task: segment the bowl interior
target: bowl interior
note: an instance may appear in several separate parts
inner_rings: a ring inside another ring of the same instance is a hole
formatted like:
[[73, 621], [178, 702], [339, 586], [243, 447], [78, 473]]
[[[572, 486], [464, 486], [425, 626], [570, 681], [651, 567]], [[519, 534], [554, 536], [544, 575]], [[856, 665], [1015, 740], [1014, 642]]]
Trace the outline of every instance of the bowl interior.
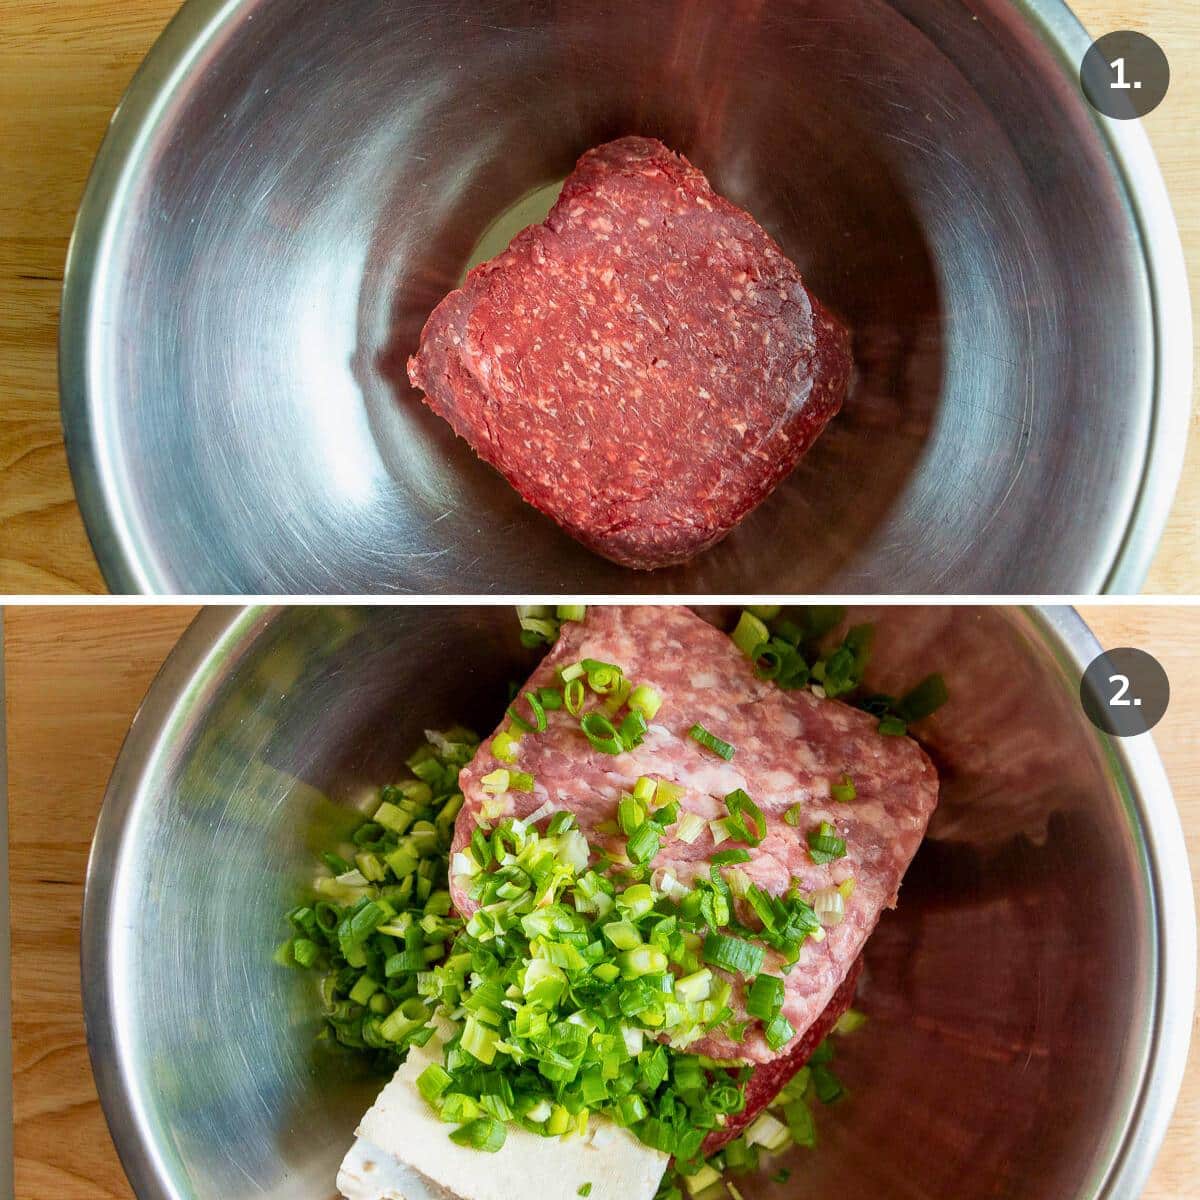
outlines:
[[[350, 0], [299, 6], [190, 0], [142, 74], [101, 161], [76, 242], [78, 300], [64, 325], [64, 413], [81, 499], [115, 587], [204, 592], [726, 592], [730, 587], [762, 592], [1085, 592], [1104, 586], [1126, 530], [1145, 463], [1152, 405], [1153, 343], [1145, 269], [1126, 199], [1071, 73], [1015, 5], [914, 0], [676, 0], [645, 6], [614, 0], [499, 1], [456, 7]], [[403, 372], [429, 311], [456, 282], [483, 232], [531, 193], [561, 179], [587, 147], [631, 131], [660, 137], [708, 171], [716, 187], [753, 213], [854, 331], [856, 379], [845, 409], [794, 474], [723, 544], [686, 566], [644, 575], [602, 561], [538, 514], [419, 401]], [[1060, 7], [1049, 5], [1062, 38], [1087, 39]]]
[[[287, 933], [282, 914], [306, 895], [315, 859], [380, 783], [395, 779], [425, 730], [464, 720], [486, 735], [504, 710], [507, 680], [523, 678], [534, 658], [519, 647], [510, 610], [470, 608], [297, 608], [278, 613], [211, 611], [191, 630], [151, 694], [112, 780], [92, 869], [84, 941], [85, 995], [95, 1070], [121, 1155], [142, 1200], [304, 1200], [333, 1195], [337, 1164], [382, 1081], [368, 1076], [350, 1054], [318, 1045], [319, 1003], [312, 977], [273, 965], [272, 950]], [[1042, 620], [1000, 609], [894, 608], [864, 615], [878, 624], [872, 686], [893, 691], [936, 668], [945, 673], [952, 699], [922, 732], [942, 776], [942, 799], [928, 838], [871, 942], [857, 1004], [871, 1020], [837, 1045], [837, 1067], [850, 1099], [818, 1112], [819, 1150], [792, 1152], [790, 1182], [750, 1181], [745, 1194], [766, 1197], [907, 1197], [913, 1200], [1092, 1200], [1129, 1132], [1155, 1021], [1156, 930], [1135, 788], [1080, 713], [1072, 678]]]

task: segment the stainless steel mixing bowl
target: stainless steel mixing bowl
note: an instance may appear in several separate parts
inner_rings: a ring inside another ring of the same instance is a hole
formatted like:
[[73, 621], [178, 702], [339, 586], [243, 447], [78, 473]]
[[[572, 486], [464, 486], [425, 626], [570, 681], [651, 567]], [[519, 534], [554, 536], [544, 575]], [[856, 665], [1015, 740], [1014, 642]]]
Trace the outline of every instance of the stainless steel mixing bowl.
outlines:
[[[485, 0], [440, 5], [401, 0], [188, 0], [123, 99], [87, 190], [69, 258], [60, 343], [63, 417], [77, 491], [104, 574], [114, 590], [203, 593], [852, 592], [1080, 593], [1138, 588], [1160, 533], [1180, 469], [1190, 400], [1190, 322], [1180, 247], [1161, 179], [1141, 128], [1097, 116], [1082, 98], [1075, 75], [1089, 38], [1059, 0]], [[640, 575], [600, 560], [534, 511], [421, 404], [403, 375], [425, 317], [461, 274], [481, 234], [532, 191], [562, 177], [585, 148], [627, 131], [657, 135], [695, 159], [722, 191], [754, 213], [854, 330], [858, 377], [847, 407], [792, 478], [726, 542], [686, 567]]]
[[[1150, 738], [1106, 741], [1081, 716], [1077, 679], [1099, 647], [1070, 609], [891, 608], [879, 611], [873, 683], [888, 690], [940, 666], [952, 697], [924, 732], [943, 778], [942, 804], [900, 895], [869, 944], [859, 1003], [871, 1021], [837, 1046], [838, 1068], [852, 1098], [819, 1114], [819, 1152], [795, 1152], [790, 1184], [748, 1183], [747, 1197], [916, 1200], [1091, 1200], [1135, 1197], [1160, 1143], [1183, 1072], [1195, 989], [1195, 922], [1184, 846], [1168, 783]], [[370, 608], [207, 610], [169, 658], [132, 727], [109, 786], [91, 858], [83, 925], [83, 987], [93, 1068], [118, 1149], [140, 1200], [325, 1200], [355, 1125], [380, 1086], [343, 1054], [318, 1047], [319, 1003], [312, 978], [273, 965], [271, 952], [287, 931], [282, 915], [310, 885], [315, 852], [334, 841], [351, 808], [396, 774], [425, 731], [465, 718], [487, 733], [506, 703], [505, 683], [530, 668], [507, 608]]]

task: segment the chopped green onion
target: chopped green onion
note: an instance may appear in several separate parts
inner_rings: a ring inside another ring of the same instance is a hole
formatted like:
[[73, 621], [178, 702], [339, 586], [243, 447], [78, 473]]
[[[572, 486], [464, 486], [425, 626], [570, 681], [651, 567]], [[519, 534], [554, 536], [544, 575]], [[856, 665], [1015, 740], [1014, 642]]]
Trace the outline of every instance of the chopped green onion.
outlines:
[[339, 855], [331, 852], [326, 852], [320, 857], [326, 866], [332, 871], [335, 876], [345, 874], [351, 870], [351, 864]]
[[498, 1037], [496, 1031], [486, 1026], [473, 1016], [468, 1016], [464, 1025], [460, 1044], [462, 1048], [486, 1065], [490, 1065], [496, 1058]]
[[[819, 678], [826, 695], [831, 698], [844, 694], [852, 690], [861, 683], [870, 655], [874, 632], [872, 625], [854, 626], [848, 631], [842, 643], [824, 662]], [[814, 667], [814, 677], [818, 673]]]
[[547, 837], [555, 837], [576, 827], [576, 818], [573, 812], [561, 810], [553, 814], [547, 826], [546, 833]]
[[605, 698], [602, 705], [602, 710], [609, 716], [615, 715], [626, 703], [632, 691], [632, 684], [622, 676], [611, 691], [605, 694]]
[[585, 685], [582, 679], [574, 678], [564, 683], [564, 705], [567, 711], [573, 716], [578, 716], [582, 712], [586, 697]]
[[484, 1116], [468, 1122], [450, 1134], [451, 1139], [458, 1144], [482, 1151], [495, 1153], [501, 1149], [506, 1140], [506, 1126], [495, 1118]]
[[904, 736], [907, 732], [907, 725], [905, 721], [893, 715], [887, 715], [880, 719], [877, 728], [879, 733], [886, 736]]
[[507, 714], [514, 725], [524, 732], [544, 732], [547, 727], [547, 720], [542, 702], [534, 692], [528, 691], [523, 694], [533, 716], [532, 725], [517, 713], [515, 703], [508, 708]]
[[529, 648], [536, 648], [542, 645], [552, 645], [558, 636], [559, 628], [558, 623], [554, 620], [535, 617], [522, 617], [519, 622], [521, 627], [521, 643]]
[[761, 1146], [769, 1152], [774, 1152], [782, 1149], [791, 1141], [787, 1127], [768, 1111], [764, 1111], [747, 1127], [744, 1137], [749, 1146]]
[[773, 1050], [778, 1050], [788, 1043], [795, 1035], [795, 1031], [792, 1025], [781, 1015], [777, 1015], [769, 1021], [764, 1030], [764, 1037], [769, 1047]]
[[734, 867], [727, 873], [726, 877], [732, 894], [741, 900], [746, 897], [751, 886], [751, 882], [749, 876], [738, 868]]
[[747, 658], [753, 658], [755, 650], [769, 639], [770, 633], [764, 622], [751, 612], [743, 610], [731, 637], [735, 644]]
[[735, 749], [732, 745], [715, 736], [699, 724], [694, 724], [689, 731], [689, 736], [703, 746], [717, 754], [728, 762], [734, 757]]
[[707, 823], [704, 818], [693, 812], [685, 812], [679, 820], [675, 835], [680, 840], [687, 844], [693, 844], [704, 830]]
[[639, 685], [634, 687], [627, 700], [628, 707], [633, 711], [640, 712], [647, 721], [653, 720], [659, 711], [663, 702], [660, 694], [653, 688], [647, 685]]
[[754, 670], [757, 677], [766, 680], [777, 680], [788, 661], [796, 652], [790, 647], [782, 647], [770, 642], [764, 642], [756, 647], [750, 656], [754, 665]]
[[844, 840], [836, 836], [835, 827], [828, 822], [822, 822], [820, 826], [806, 834], [810, 857], [818, 865], [829, 863], [846, 855], [846, 844]]
[[765, 954], [762, 946], [731, 935], [710, 932], [706, 935], [703, 945], [703, 960], [707, 963], [720, 967], [731, 972], [746, 975], [757, 974], [761, 969]]
[[625, 747], [616, 729], [608, 718], [599, 712], [589, 712], [582, 717], [579, 725], [593, 748], [609, 754], [619, 754], [625, 751]]
[[441, 1096], [453, 1082], [452, 1078], [442, 1066], [436, 1063], [431, 1063], [417, 1078], [416, 1085], [422, 1096], [431, 1104]]
[[833, 1032], [840, 1035], [851, 1035], [867, 1023], [868, 1018], [862, 1013], [854, 1009], [847, 1009], [836, 1022]]
[[650, 946], [641, 945], [621, 953], [616, 961], [624, 978], [633, 978], [667, 971], [668, 961], [665, 953]]
[[315, 942], [305, 938], [295, 938], [291, 945], [291, 952], [296, 964], [306, 968], [314, 965], [319, 955], [319, 948]]
[[618, 811], [617, 820], [623, 834], [628, 837], [646, 821], [646, 809], [635, 795], [623, 795], [618, 804]]
[[830, 792], [833, 800], [840, 803], [847, 803], [856, 799], [857, 795], [855, 785], [850, 775], [843, 774], [838, 783], [831, 785]]
[[627, 840], [626, 851], [630, 860], [637, 864], [649, 862], [658, 854], [661, 844], [659, 828], [651, 822], [647, 822], [636, 829], [632, 836]]
[[802, 1148], [813, 1149], [816, 1145], [816, 1127], [811, 1111], [803, 1099], [798, 1098], [785, 1104], [783, 1108], [784, 1116], [794, 1143]]
[[602, 932], [605, 938], [618, 950], [629, 950], [640, 944], [642, 940], [636, 926], [628, 921], [610, 922], [602, 927]]
[[779, 977], [760, 973], [747, 993], [746, 1009], [749, 1014], [765, 1021], [771, 1021], [780, 1011], [784, 998], [784, 981]]
[[811, 1066], [811, 1079], [813, 1087], [819, 1101], [823, 1104], [831, 1104], [844, 1094], [844, 1087], [833, 1072], [827, 1067], [821, 1064]]
[[697, 1004], [708, 999], [711, 994], [713, 977], [711, 971], [703, 968], [677, 980], [675, 987], [676, 996], [685, 1002], [691, 1004]]
[[556, 606], [556, 616], [561, 621], [580, 622], [584, 621], [586, 616], [587, 605], [560, 605]]
[[534, 725], [527, 721], [516, 712], [515, 705], [510, 705], [506, 711], [506, 713], [511, 723], [511, 727], [521, 733], [533, 732], [535, 729]]
[[584, 659], [581, 664], [586, 675], [588, 684], [592, 691], [598, 694], [607, 694], [613, 692], [620, 684], [623, 678], [623, 671], [619, 666], [590, 659]]
[[942, 675], [934, 673], [928, 676], [908, 692], [896, 706], [896, 714], [908, 724], [929, 716], [949, 700], [948, 690]]
[[803, 817], [803, 807], [799, 804], [795, 804], [788, 809], [784, 814], [784, 820], [790, 827], [798, 827]]
[[638, 800], [648, 805], [653, 801], [656, 791], [656, 783], [651, 777], [643, 776], [637, 779], [632, 790], [632, 795]]
[[366, 975], [362, 975], [348, 994], [352, 1002], [364, 1006], [380, 987], [380, 983]]
[[711, 863], [718, 866], [736, 864], [750, 861], [752, 856], [746, 849], [736, 848], [713, 854], [710, 859]]
[[812, 906], [823, 927], [836, 926], [842, 922], [845, 910], [844, 898], [839, 888], [834, 887], [820, 889], [813, 893], [811, 899]]
[[519, 739], [506, 731], [502, 731], [494, 736], [490, 745], [491, 754], [501, 761], [510, 764], [516, 762], [519, 744]]
[[647, 722], [640, 712], [632, 711], [626, 715], [621, 724], [619, 734], [622, 744], [627, 751], [641, 744], [647, 731]]
[[580, 1185], [580, 1186], [577, 1190], [577, 1195], [581, 1197], [587, 1197], [591, 1196], [593, 1184], [589, 1181]]
[[511, 791], [525, 793], [532, 792], [534, 785], [534, 779], [531, 774], [500, 768], [483, 776], [480, 781], [482, 789], [489, 794], [496, 795]]
[[680, 808], [679, 803], [674, 801], [655, 810], [651, 818], [661, 829], [665, 829], [674, 824], [678, 820]]
[[656, 806], [662, 806], [681, 801], [685, 793], [686, 789], [681, 785], [664, 780], [658, 780], [655, 789], [654, 802]]
[[720, 1175], [712, 1166], [706, 1163], [693, 1174], [683, 1176], [683, 1181], [690, 1195], [695, 1197], [720, 1180]]
[[766, 833], [766, 820], [762, 811], [744, 790], [739, 788], [725, 796], [725, 803], [729, 813], [726, 823], [731, 835], [756, 847], [764, 840]]

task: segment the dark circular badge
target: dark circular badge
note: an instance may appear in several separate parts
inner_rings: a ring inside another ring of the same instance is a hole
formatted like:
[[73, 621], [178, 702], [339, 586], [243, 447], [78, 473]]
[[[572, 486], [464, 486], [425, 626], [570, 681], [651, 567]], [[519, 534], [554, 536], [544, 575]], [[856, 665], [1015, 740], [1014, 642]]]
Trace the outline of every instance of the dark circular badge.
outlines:
[[1080, 700], [1085, 713], [1091, 722], [1104, 732], [1117, 737], [1137, 736], [1153, 728], [1165, 713], [1169, 703], [1170, 687], [1165, 670], [1151, 654], [1137, 648], [1123, 647], [1104, 652], [1087, 667], [1080, 684]]
[[1139, 32], [1125, 30], [1105, 34], [1094, 42], [1085, 53], [1080, 69], [1080, 85], [1086, 97], [1095, 109], [1111, 118], [1123, 120], [1145, 117], [1163, 100], [1169, 84], [1170, 70], [1165, 53], [1153, 39]]

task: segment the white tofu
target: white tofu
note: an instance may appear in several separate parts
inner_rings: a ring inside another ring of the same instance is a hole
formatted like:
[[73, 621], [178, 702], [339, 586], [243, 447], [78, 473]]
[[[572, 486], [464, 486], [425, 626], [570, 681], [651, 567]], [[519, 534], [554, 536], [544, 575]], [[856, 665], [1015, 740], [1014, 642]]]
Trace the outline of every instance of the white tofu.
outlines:
[[347, 1200], [454, 1200], [450, 1193], [433, 1185], [416, 1171], [362, 1138], [358, 1138], [343, 1162], [337, 1180], [339, 1190]]
[[346, 1200], [522, 1200], [535, 1195], [538, 1200], [578, 1200], [579, 1186], [591, 1182], [591, 1200], [651, 1200], [666, 1169], [668, 1156], [641, 1143], [634, 1134], [608, 1121], [593, 1118], [587, 1134], [565, 1139], [544, 1137], [510, 1126], [504, 1146], [493, 1154], [458, 1145], [448, 1137], [454, 1127], [441, 1121], [416, 1088], [415, 1079], [432, 1062], [442, 1062], [442, 1043], [435, 1037], [424, 1048], [415, 1048], [356, 1129], [358, 1137], [339, 1170], [337, 1185]]

